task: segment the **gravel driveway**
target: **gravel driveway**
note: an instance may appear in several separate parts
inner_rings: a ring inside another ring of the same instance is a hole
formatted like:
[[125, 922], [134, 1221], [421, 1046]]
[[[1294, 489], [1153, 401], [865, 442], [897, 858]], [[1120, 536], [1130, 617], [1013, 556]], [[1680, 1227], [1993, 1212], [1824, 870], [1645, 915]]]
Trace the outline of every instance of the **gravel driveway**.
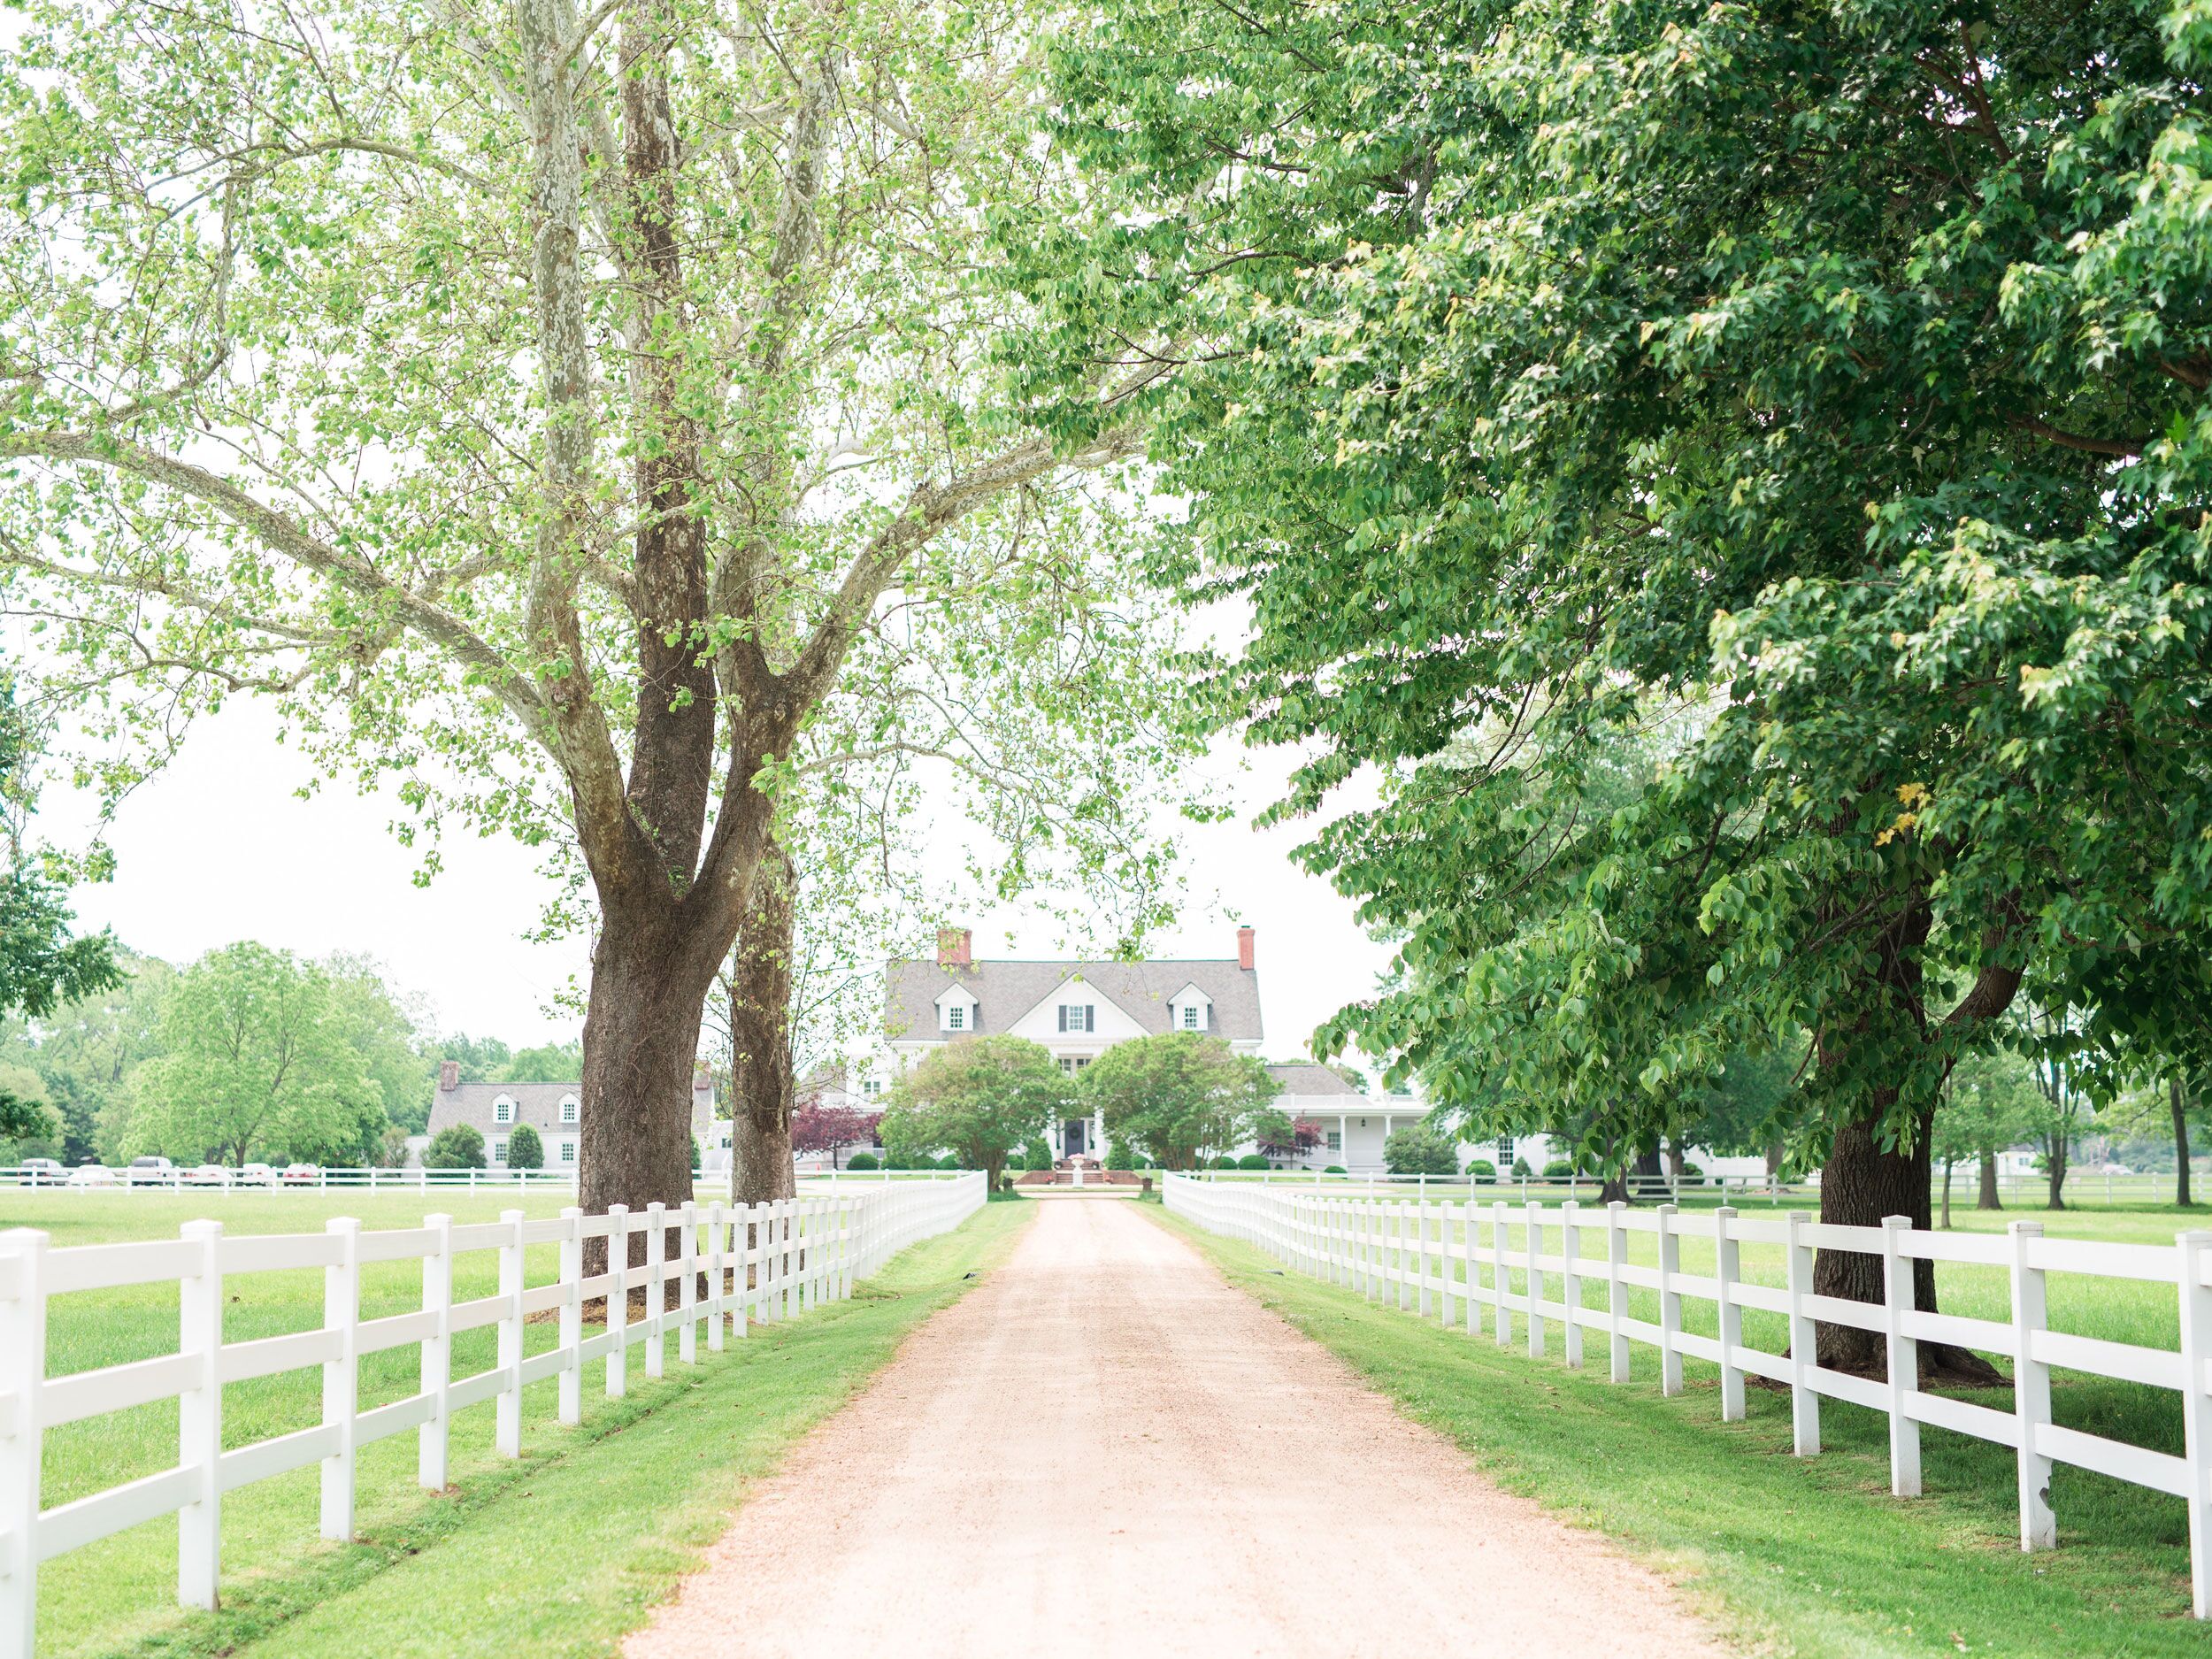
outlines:
[[1541, 1655], [1549, 1659], [1717, 1655], [1726, 1651], [1656, 1574], [1482, 1479], [1449, 1441], [1401, 1417], [1330, 1355], [1224, 1282], [1201, 1257], [1122, 1200], [1043, 1200], [1009, 1264], [918, 1331], [867, 1391], [797, 1448], [779, 1475], [755, 1489], [701, 1571], [624, 1648], [634, 1659], [744, 1655], [992, 1659], [998, 1655]]

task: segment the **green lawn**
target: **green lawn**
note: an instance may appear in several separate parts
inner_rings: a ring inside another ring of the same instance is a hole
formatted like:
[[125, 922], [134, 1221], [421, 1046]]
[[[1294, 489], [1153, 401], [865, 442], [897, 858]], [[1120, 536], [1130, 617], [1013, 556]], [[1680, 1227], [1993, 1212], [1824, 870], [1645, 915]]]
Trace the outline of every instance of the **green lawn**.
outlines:
[[[2062, 1466], [2053, 1479], [2062, 1548], [2030, 1556], [2017, 1551], [2012, 1453], [2005, 1448], [1924, 1428], [1924, 1498], [1900, 1502], [1887, 1495], [1886, 1420], [1837, 1401], [1823, 1402], [1824, 1455], [1812, 1460], [1791, 1457], [1787, 1394], [1755, 1385], [1746, 1423], [1721, 1424], [1715, 1368], [1688, 1363], [1686, 1393], [1669, 1400], [1657, 1391], [1655, 1349], [1633, 1345], [1634, 1379], [1624, 1387], [1605, 1382], [1603, 1340], [1587, 1339], [1588, 1371], [1563, 1365], [1555, 1321], [1546, 1359], [1527, 1356], [1517, 1319], [1513, 1348], [1428, 1324], [1287, 1271], [1259, 1249], [1214, 1237], [1164, 1213], [1161, 1223], [1190, 1239], [1237, 1284], [1335, 1352], [1412, 1417], [1452, 1436], [1491, 1477], [1574, 1521], [1610, 1533], [1681, 1577], [1747, 1643], [1789, 1655], [2212, 1655], [2212, 1629], [2190, 1619], [2185, 1512], [2178, 1500]], [[2173, 1394], [2060, 1373], [2054, 1387], [2057, 1419], [2075, 1426], [2177, 1452], [2182, 1432]], [[2053, 1326], [2147, 1344], [2175, 1341], [2170, 1290], [2052, 1276]], [[2043, 1216], [2051, 1232], [2168, 1243], [2191, 1216]], [[1992, 1270], [1944, 1268], [1939, 1293], [1946, 1311], [2004, 1316], [2004, 1276]], [[1779, 1351], [1778, 1322], [1746, 1313], [1747, 1340]], [[1745, 1249], [1747, 1276], [1778, 1280], [1778, 1268]], [[1686, 1325], [1710, 1333], [1711, 1310], [1686, 1300]], [[1709, 1271], [1709, 1255], [1684, 1241], [1685, 1271]], [[1971, 1225], [2002, 1227], [2003, 1215], [1959, 1217]], [[2009, 1391], [1989, 1391], [1982, 1402], [2009, 1409]], [[1652, 1318], [1655, 1298], [1634, 1293], [1639, 1315]]]
[[[188, 1616], [174, 1605], [175, 1520], [157, 1520], [49, 1563], [41, 1570], [41, 1653], [52, 1655], [279, 1653], [358, 1655], [370, 1628], [379, 1654], [603, 1653], [682, 1571], [749, 1482], [885, 1363], [907, 1331], [966, 1288], [964, 1275], [1000, 1259], [1030, 1207], [991, 1205], [956, 1233], [906, 1250], [853, 1299], [752, 1333], [694, 1370], [680, 1365], [672, 1335], [666, 1378], [652, 1383], [634, 1357], [625, 1401], [605, 1400], [595, 1363], [586, 1371], [584, 1425], [564, 1430], [555, 1419], [555, 1381], [526, 1391], [522, 1461], [495, 1456], [489, 1402], [456, 1417], [449, 1492], [431, 1495], [414, 1486], [415, 1436], [397, 1435], [361, 1453], [357, 1544], [317, 1541], [317, 1471], [311, 1467], [225, 1497], [223, 1611]], [[182, 1219], [215, 1213], [232, 1233], [319, 1231], [326, 1216], [356, 1215], [370, 1228], [419, 1225], [420, 1194], [0, 1194], [0, 1226], [39, 1225], [57, 1246], [172, 1235]], [[50, 1309], [50, 1375], [176, 1351], [177, 1289], [157, 1286], [58, 1298]], [[173, 1401], [63, 1427], [46, 1437], [46, 1507], [174, 1464], [177, 1411]], [[310, 1271], [245, 1277], [231, 1283], [225, 1337], [234, 1341], [320, 1325], [321, 1273]], [[225, 1445], [242, 1445], [319, 1421], [319, 1373], [310, 1369], [225, 1389]], [[404, 1262], [363, 1270], [364, 1318], [419, 1306], [420, 1264]], [[419, 1362], [411, 1347], [362, 1361], [362, 1408], [413, 1393]], [[456, 1260], [457, 1300], [496, 1289], [495, 1252]], [[439, 1205], [463, 1221], [495, 1219], [513, 1194], [439, 1194]], [[455, 1338], [457, 1378], [492, 1364], [495, 1333], [488, 1328]], [[529, 1283], [553, 1277], [556, 1246], [531, 1251]], [[532, 1214], [557, 1214], [566, 1194], [548, 1192], [524, 1201]], [[555, 1341], [550, 1323], [526, 1328], [531, 1352]]]

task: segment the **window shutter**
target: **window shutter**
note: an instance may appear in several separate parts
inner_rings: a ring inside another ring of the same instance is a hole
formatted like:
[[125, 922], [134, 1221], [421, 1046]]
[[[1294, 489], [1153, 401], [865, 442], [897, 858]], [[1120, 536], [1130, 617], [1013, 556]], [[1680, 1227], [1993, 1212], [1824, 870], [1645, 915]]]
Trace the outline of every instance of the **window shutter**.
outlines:
[[1084, 1028], [1087, 1033], [1095, 1032], [1095, 1005], [1086, 1005], [1084, 1010], [1085, 1022]]

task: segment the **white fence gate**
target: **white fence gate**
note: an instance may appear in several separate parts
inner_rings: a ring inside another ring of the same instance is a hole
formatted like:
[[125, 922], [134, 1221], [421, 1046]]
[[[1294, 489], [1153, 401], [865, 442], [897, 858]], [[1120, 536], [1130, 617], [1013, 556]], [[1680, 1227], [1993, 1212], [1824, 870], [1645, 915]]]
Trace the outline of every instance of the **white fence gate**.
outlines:
[[[1743, 1418], [1747, 1372], [1789, 1388], [1796, 1454], [1819, 1453], [1821, 1399], [1839, 1399], [1887, 1416], [1893, 1493], [1913, 1497], [1921, 1492], [1920, 1428], [1931, 1425], [2015, 1449], [2022, 1548], [2055, 1548], [2057, 1526], [2048, 1492], [2053, 1464], [2065, 1463], [2186, 1501], [2195, 1616], [2212, 1617], [2212, 1232], [2183, 1232], [2173, 1248], [2044, 1237], [2039, 1222], [2013, 1221], [2006, 1235], [1924, 1232], [1894, 1217], [1877, 1229], [1823, 1225], [1801, 1210], [1754, 1220], [1725, 1207], [1701, 1212], [1607, 1206], [1377, 1202], [1166, 1176], [1165, 1206], [1210, 1232], [1250, 1242], [1303, 1272], [1475, 1335], [1487, 1320], [1498, 1343], [1509, 1344], [1517, 1314], [1532, 1356], [1546, 1352], [1548, 1322], [1557, 1322], [1566, 1363], [1582, 1366], [1586, 1332], [1602, 1340], [1612, 1381], [1627, 1381], [1632, 1341], [1657, 1348], [1663, 1393], [1680, 1393], [1686, 1356], [1718, 1366], [1723, 1420]], [[2179, 1317], [2179, 1352], [2048, 1330], [2045, 1279], [2053, 1271], [2174, 1286]], [[2049, 1375], [2054, 1367], [2173, 1390], [2180, 1395], [2185, 1452], [2179, 1457], [2053, 1423]], [[2015, 1362], [2015, 1408], [2009, 1412], [1919, 1389], [1916, 1344], [1925, 1340], [2005, 1356]], [[1916, 1310], [1912, 1263], [1923, 1260], [2005, 1268], [2010, 1278], [2010, 1317], [2002, 1322]], [[1886, 1297], [1878, 1304], [1821, 1296], [1811, 1290], [1816, 1250], [1862, 1253], [1881, 1259]], [[1879, 1334], [1886, 1344], [1887, 1381], [1846, 1374], [1816, 1363], [1815, 1325], [1839, 1325]], [[1784, 1287], [1744, 1282], [1740, 1271], [1741, 1245], [1783, 1246], [1787, 1270]], [[1788, 1352], [1782, 1356], [1743, 1345], [1741, 1312], [1747, 1308], [1786, 1317]], [[1684, 1237], [1712, 1242], [1714, 1274], [1683, 1273], [1679, 1245]], [[1685, 1297], [1715, 1305], [1717, 1339], [1683, 1329]], [[1627, 1316], [1628, 1286], [1657, 1294], [1657, 1324]], [[1655, 1266], [1628, 1262], [1628, 1234], [1655, 1236]], [[1590, 1280], [1606, 1284], [1603, 1308], [1583, 1305]], [[1602, 1235], [1602, 1256], [1583, 1256], [1583, 1239]]]
[[[441, 1215], [413, 1229], [364, 1232], [354, 1219], [332, 1219], [324, 1233], [227, 1237], [219, 1221], [187, 1223], [180, 1241], [166, 1240], [50, 1249], [40, 1231], [0, 1233], [0, 1659], [26, 1659], [35, 1650], [37, 1569], [42, 1563], [150, 1519], [179, 1514], [179, 1600], [200, 1609], [216, 1605], [223, 1494], [313, 1463], [321, 1463], [320, 1535], [330, 1540], [353, 1535], [356, 1455], [363, 1446], [412, 1429], [419, 1436], [419, 1484], [443, 1489], [452, 1415], [483, 1402], [495, 1402], [496, 1451], [520, 1456], [522, 1388], [557, 1377], [559, 1421], [580, 1423], [584, 1363], [604, 1357], [607, 1396], [625, 1394], [630, 1348], [642, 1346], [646, 1376], [662, 1375], [668, 1333], [677, 1334], [680, 1362], [695, 1364], [701, 1325], [711, 1352], [753, 1320], [776, 1321], [841, 1297], [908, 1244], [951, 1230], [985, 1203], [984, 1176], [970, 1173], [941, 1180], [894, 1183], [747, 1208], [691, 1204], [534, 1220], [513, 1210], [495, 1223], [461, 1225]], [[41, 1508], [42, 1436], [48, 1428], [173, 1397], [180, 1402], [177, 1465], [45, 1510]], [[167, 1282], [180, 1286], [179, 1350], [171, 1355], [51, 1379], [45, 1374], [49, 1301], [60, 1294]], [[325, 1271], [325, 1321], [320, 1328], [239, 1343], [222, 1340], [227, 1283], [244, 1275], [319, 1267]], [[223, 1386], [311, 1365], [322, 1370], [321, 1424], [245, 1446], [223, 1447]], [[367, 1264], [412, 1260], [424, 1265], [420, 1310], [365, 1320], [360, 1317], [360, 1270]], [[365, 1410], [358, 1409], [358, 1362], [366, 1356], [406, 1346], [419, 1348], [420, 1387], [414, 1394]], [[498, 1293], [457, 1303], [452, 1299], [454, 1259], [464, 1253], [498, 1251]], [[465, 1379], [449, 1374], [453, 1336], [495, 1325], [496, 1364]], [[525, 1250], [548, 1242], [560, 1247], [557, 1279], [526, 1285]], [[557, 1346], [525, 1357], [524, 1322], [557, 1310]], [[584, 1276], [585, 1242], [607, 1239], [608, 1271]], [[605, 1299], [606, 1330], [583, 1335], [582, 1304]], [[642, 1288], [646, 1314], [629, 1321], [627, 1292]], [[631, 1237], [642, 1234], [645, 1262], [628, 1266]], [[680, 1305], [666, 1308], [672, 1278]]]

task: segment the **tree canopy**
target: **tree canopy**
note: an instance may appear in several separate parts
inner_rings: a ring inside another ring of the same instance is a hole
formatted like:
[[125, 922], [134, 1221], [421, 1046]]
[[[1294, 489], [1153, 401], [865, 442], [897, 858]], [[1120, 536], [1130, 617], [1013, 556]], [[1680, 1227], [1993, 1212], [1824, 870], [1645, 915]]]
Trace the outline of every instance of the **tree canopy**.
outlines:
[[945, 1150], [957, 1156], [963, 1168], [984, 1171], [994, 1191], [1010, 1154], [1043, 1134], [1051, 1118], [1066, 1102], [1067, 1083], [1048, 1050], [1025, 1038], [986, 1035], [941, 1044], [895, 1080], [879, 1126], [887, 1155], [907, 1163]]
[[1116, 1042], [1082, 1072], [1079, 1094], [1085, 1105], [1101, 1113], [1110, 1141], [1133, 1148], [1152, 1167], [1171, 1171], [1194, 1169], [1207, 1154], [1225, 1154], [1265, 1126], [1290, 1136], [1271, 1109], [1280, 1086], [1256, 1057], [1238, 1054], [1220, 1039], [1194, 1033], [1173, 1032]]

